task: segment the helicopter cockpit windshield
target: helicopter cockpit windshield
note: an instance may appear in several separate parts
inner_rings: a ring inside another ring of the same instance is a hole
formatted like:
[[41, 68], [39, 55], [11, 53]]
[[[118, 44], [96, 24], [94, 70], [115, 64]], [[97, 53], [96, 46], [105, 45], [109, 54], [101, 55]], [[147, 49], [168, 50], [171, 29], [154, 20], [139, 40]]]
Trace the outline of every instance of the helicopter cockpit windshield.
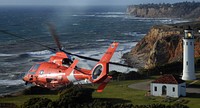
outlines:
[[32, 75], [35, 74], [40, 65], [41, 64], [36, 64], [33, 66], [32, 67], [29, 71], [28, 73]]

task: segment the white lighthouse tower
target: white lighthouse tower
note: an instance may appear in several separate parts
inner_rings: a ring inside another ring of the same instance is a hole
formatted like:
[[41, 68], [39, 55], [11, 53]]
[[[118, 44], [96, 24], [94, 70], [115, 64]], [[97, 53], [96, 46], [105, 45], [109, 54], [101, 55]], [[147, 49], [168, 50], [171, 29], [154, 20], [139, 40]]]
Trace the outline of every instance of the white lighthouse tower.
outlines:
[[192, 80], [196, 79], [195, 74], [194, 58], [194, 39], [193, 30], [190, 29], [190, 26], [189, 29], [185, 30], [184, 29], [185, 34], [183, 40], [183, 73], [182, 80]]

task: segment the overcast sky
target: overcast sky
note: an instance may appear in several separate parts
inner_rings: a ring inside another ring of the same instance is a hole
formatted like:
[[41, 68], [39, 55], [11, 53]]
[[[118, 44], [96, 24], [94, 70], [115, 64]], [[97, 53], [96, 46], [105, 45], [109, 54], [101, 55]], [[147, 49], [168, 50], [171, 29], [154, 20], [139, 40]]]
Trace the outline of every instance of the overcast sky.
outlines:
[[127, 5], [134, 4], [151, 3], [172, 3], [186, 1], [199, 1], [200, 3], [200, 0], [0, 0], [0, 5], [79, 5], [83, 6], [94, 5]]

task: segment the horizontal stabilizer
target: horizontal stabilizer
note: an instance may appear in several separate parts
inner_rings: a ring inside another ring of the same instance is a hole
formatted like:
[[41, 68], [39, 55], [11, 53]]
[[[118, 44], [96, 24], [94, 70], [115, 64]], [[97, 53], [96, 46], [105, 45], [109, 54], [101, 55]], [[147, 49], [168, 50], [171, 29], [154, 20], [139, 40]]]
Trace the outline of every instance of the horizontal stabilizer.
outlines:
[[103, 91], [105, 87], [108, 83], [112, 77], [110, 76], [109, 76], [103, 81], [104, 82], [100, 84], [97, 90], [97, 92], [102, 92]]

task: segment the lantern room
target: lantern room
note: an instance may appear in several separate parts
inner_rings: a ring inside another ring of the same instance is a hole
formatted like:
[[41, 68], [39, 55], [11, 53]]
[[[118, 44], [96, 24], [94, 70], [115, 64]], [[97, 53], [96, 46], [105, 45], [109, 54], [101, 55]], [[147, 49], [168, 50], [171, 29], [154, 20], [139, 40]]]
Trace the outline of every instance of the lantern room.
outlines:
[[192, 29], [188, 29], [183, 31], [185, 32], [184, 39], [194, 39], [193, 30]]

